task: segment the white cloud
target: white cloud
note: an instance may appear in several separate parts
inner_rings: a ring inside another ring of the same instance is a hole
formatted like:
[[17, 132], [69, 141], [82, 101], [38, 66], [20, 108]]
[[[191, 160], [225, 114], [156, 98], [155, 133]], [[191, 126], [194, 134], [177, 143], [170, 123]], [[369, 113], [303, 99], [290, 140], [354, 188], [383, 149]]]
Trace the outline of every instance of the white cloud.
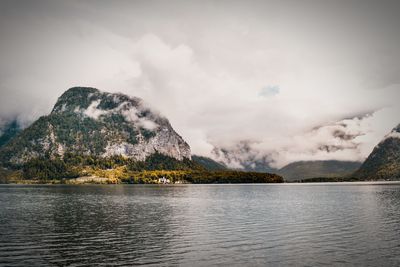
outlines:
[[152, 121], [144, 118], [141, 118], [139, 121], [139, 125], [145, 129], [152, 131], [159, 127], [159, 125]]
[[87, 109], [83, 111], [83, 115], [84, 114], [87, 116], [96, 120], [101, 116], [109, 113], [110, 111], [99, 109], [97, 108], [100, 103], [100, 100], [95, 100], [97, 101], [94, 101], [89, 105]]
[[[222, 1], [211, 5], [172, 2], [169, 9], [161, 2], [152, 5], [143, 3], [94, 4], [82, 1], [37, 6], [35, 10], [18, 10], [17, 14], [4, 16], [0, 20], [2, 41], [0, 69], [1, 81], [0, 115], [7, 118], [19, 116], [20, 120], [27, 122], [49, 112], [59, 95], [68, 88], [76, 85], [91, 86], [111, 92], [121, 92], [140, 97], [168, 118], [175, 129], [191, 146], [194, 153], [209, 155], [214, 147], [233, 148], [241, 141], [248, 140], [256, 158], [271, 157], [276, 167], [292, 161], [310, 159], [343, 159], [362, 160], [388, 131], [400, 122], [398, 115], [400, 93], [398, 41], [398, 14], [391, 14], [389, 6], [385, 16], [378, 16], [376, 9], [361, 9], [345, 4], [339, 5], [308, 3], [287, 5], [264, 1], [250, 5], [235, 1], [228, 5]], [[334, 131], [340, 131], [355, 138], [343, 141]], [[373, 115], [360, 119], [342, 120], [369, 112]], [[138, 120], [134, 112], [125, 115], [133, 121]], [[95, 110], [91, 110], [93, 116], [100, 116]], [[311, 13], [310, 5], [319, 12]], [[143, 121], [145, 127], [155, 127]]]
[[136, 108], [132, 107], [131, 107], [128, 109], [122, 110], [121, 112], [123, 116], [124, 116], [126, 121], [131, 122], [135, 122], [139, 119], [137, 115], [137, 111]]
[[391, 138], [395, 138], [400, 139], [400, 133], [395, 131], [390, 132], [389, 134], [385, 136], [384, 140]]
[[[345, 119], [327, 124], [292, 135], [289, 132], [278, 137], [269, 139], [267, 141], [251, 142], [246, 142], [247, 149], [243, 151], [242, 146], [225, 146], [225, 148], [236, 156], [240, 161], [245, 162], [253, 160], [263, 160], [263, 157], [267, 156], [266, 161], [272, 167], [279, 168], [293, 161], [308, 160], [332, 160], [330, 159], [353, 161], [363, 161], [377, 144], [384, 138], [391, 135], [387, 135], [398, 122], [396, 115], [400, 112], [400, 108], [385, 108], [361, 117], [356, 117], [349, 119]], [[224, 162], [229, 165], [229, 161], [220, 156], [214, 154], [213, 157]]]

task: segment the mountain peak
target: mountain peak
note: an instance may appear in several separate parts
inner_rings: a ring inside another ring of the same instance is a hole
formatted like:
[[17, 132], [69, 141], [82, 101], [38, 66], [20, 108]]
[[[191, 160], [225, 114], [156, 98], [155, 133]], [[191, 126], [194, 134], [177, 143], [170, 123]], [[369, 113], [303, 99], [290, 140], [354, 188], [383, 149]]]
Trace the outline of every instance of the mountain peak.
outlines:
[[75, 114], [77, 110], [83, 110], [87, 109], [92, 105], [97, 102], [98, 102], [96, 106], [98, 109], [105, 110], [109, 110], [113, 109], [117, 107], [123, 102], [130, 102], [135, 106], [142, 102], [141, 98], [132, 97], [119, 93], [113, 93], [103, 92], [95, 88], [89, 87], [74, 87], [69, 89], [60, 96], [57, 101], [51, 113], [70, 112], [75, 112]]
[[178, 159], [191, 158], [190, 147], [174, 130], [167, 119], [152, 109], [138, 97], [130, 97], [124, 94], [103, 92], [95, 88], [87, 87], [73, 87], [64, 92], [58, 99], [51, 113], [47, 116], [43, 116], [29, 127], [15, 140], [2, 149], [1, 156], [12, 162], [23, 163], [30, 159], [47, 155], [51, 157], [63, 157], [64, 153], [69, 153], [105, 157], [119, 155], [144, 161], [148, 156], [157, 152]]
[[61, 95], [61, 97], [71, 95], [78, 94], [82, 95], [92, 93], [99, 93], [100, 91], [99, 89], [92, 87], [75, 86], [68, 89]]

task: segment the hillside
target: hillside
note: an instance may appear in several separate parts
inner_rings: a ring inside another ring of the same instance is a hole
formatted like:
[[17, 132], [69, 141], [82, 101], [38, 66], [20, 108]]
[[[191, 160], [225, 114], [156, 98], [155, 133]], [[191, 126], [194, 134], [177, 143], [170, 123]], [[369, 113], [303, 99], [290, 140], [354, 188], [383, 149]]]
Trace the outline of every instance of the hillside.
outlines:
[[332, 177], [341, 177], [346, 176], [351, 174], [360, 167], [361, 163], [349, 161], [344, 161], [329, 160], [325, 161], [302, 161], [291, 163], [280, 169], [277, 173], [283, 176], [286, 181], [290, 181], [322, 177], [327, 178]]
[[365, 161], [360, 168], [360, 169], [355, 172], [353, 176], [360, 180], [400, 180], [400, 124], [393, 129], [390, 133], [386, 135], [384, 139], [374, 148], [372, 152]]
[[226, 170], [227, 170], [227, 167], [223, 164], [216, 161], [210, 158], [201, 156], [193, 155], [192, 154], [192, 159], [193, 161], [207, 170], [211, 171]]

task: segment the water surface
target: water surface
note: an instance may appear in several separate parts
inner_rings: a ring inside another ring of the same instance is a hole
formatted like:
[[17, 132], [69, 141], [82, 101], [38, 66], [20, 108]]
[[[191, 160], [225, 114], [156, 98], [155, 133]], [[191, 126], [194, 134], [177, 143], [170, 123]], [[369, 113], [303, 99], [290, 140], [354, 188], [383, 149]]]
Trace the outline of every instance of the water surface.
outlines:
[[343, 184], [330, 184], [231, 185], [191, 185], [169, 186], [145, 185], [82, 185], [78, 186], [58, 185], [38, 186], [0, 185], [0, 266], [67, 266], [101, 265], [208, 266], [241, 266], [245, 265], [258, 266], [320, 266], [325, 265], [400, 266], [400, 184]]

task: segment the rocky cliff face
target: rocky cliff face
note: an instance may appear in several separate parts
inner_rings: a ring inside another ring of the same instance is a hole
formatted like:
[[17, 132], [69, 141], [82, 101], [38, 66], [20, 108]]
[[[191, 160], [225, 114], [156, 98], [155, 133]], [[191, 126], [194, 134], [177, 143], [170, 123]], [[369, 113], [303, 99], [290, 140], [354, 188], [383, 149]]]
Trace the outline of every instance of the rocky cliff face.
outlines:
[[363, 180], [392, 179], [390, 180], [400, 179], [400, 124], [393, 129], [390, 133], [386, 135], [384, 139], [376, 146], [357, 172], [355, 172], [354, 177]]
[[185, 158], [191, 159], [191, 153], [189, 145], [174, 130], [167, 119], [151, 109], [139, 98], [131, 97], [121, 94], [114, 94], [102, 92], [95, 88], [75, 87], [66, 91], [58, 100], [50, 114], [40, 118], [1, 149], [0, 154], [0, 160], [15, 163], [23, 163], [33, 158], [42, 157], [62, 157], [66, 153], [106, 157], [116, 155], [120, 155], [141, 161], [150, 155], [156, 152], [181, 160]]

